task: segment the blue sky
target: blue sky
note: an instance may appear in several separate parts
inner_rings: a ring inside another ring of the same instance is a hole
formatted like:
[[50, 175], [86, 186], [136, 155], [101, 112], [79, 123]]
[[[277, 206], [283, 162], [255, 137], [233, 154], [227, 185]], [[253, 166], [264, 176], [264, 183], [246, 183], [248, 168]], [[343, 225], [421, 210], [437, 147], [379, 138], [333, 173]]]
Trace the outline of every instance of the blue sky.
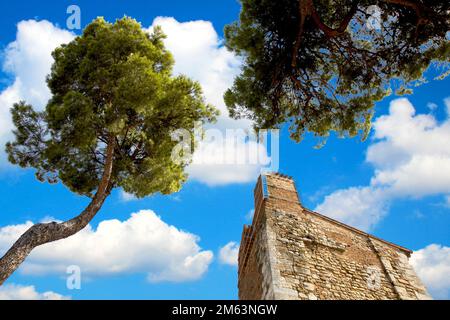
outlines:
[[[69, 296], [74, 299], [237, 299], [237, 268], [234, 262], [236, 247], [231, 242], [239, 242], [243, 225], [250, 222], [248, 216], [253, 207], [253, 189], [259, 170], [258, 166], [198, 166], [190, 168], [191, 177], [180, 193], [169, 196], [153, 196], [140, 200], [132, 199], [119, 190], [115, 190], [87, 231], [77, 239], [33, 253], [28, 262], [9, 279], [4, 289], [0, 289], [0, 297], [28, 297]], [[373, 130], [370, 138], [363, 143], [359, 138], [341, 139], [332, 136], [321, 150], [313, 147], [319, 142], [309, 135], [300, 145], [291, 141], [285, 127], [280, 134], [280, 172], [294, 176], [303, 205], [368, 231], [382, 238], [414, 250], [413, 261], [417, 271], [436, 298], [448, 298], [450, 285], [450, 122], [450, 78], [440, 81], [431, 81], [416, 90], [407, 100], [392, 96], [377, 104]], [[136, 18], [146, 28], [159, 23], [168, 35], [167, 45], [177, 60], [175, 72], [188, 74], [202, 83], [207, 99], [224, 111], [222, 94], [239, 70], [239, 60], [222, 47], [223, 26], [238, 18], [240, 6], [235, 0], [213, 1], [32, 1], [0, 4], [4, 17], [0, 22], [0, 43], [3, 70], [0, 77], [0, 140], [2, 144], [8, 140], [8, 107], [16, 99], [27, 99], [42, 107], [48, 94], [45, 90], [44, 78], [51, 61], [48, 53], [60, 43], [69, 41], [75, 35], [66, 30], [67, 6], [77, 4], [81, 9], [83, 26], [99, 15], [111, 21], [126, 15]], [[87, 199], [70, 193], [63, 185], [40, 184], [35, 178], [32, 170], [17, 169], [7, 164], [2, 153], [0, 160], [0, 254], [29, 221], [38, 222], [49, 218], [65, 220], [80, 212], [87, 203]], [[80, 290], [69, 290], [66, 285], [65, 267], [73, 264], [82, 266], [82, 286]], [[230, 121], [224, 112], [217, 125], [220, 129], [244, 127], [249, 123]], [[147, 233], [153, 230], [158, 237], [153, 238]], [[124, 245], [114, 245], [116, 240]]]

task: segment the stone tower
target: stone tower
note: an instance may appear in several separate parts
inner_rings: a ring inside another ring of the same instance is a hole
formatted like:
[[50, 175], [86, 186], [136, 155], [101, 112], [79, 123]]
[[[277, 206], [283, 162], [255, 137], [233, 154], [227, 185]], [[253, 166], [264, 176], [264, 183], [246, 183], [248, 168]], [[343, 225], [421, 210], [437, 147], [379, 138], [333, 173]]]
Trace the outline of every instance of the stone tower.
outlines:
[[301, 204], [292, 178], [278, 174], [266, 174], [259, 178], [254, 192], [255, 200], [255, 211], [252, 225], [244, 227], [239, 254], [239, 296], [240, 300], [280, 299], [431, 299], [426, 289], [408, 262], [411, 251], [407, 249], [375, 237], [364, 232], [304, 208]]

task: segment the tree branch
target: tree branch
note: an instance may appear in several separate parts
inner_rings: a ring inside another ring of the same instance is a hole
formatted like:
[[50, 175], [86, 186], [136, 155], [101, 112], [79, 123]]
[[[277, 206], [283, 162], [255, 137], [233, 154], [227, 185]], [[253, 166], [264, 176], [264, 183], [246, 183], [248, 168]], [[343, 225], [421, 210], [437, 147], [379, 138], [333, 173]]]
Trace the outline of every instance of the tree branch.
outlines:
[[312, 4], [312, 0], [305, 1], [299, 0], [298, 0], [299, 4], [299, 23], [297, 35], [293, 50], [292, 59], [292, 63], [291, 63], [293, 68], [296, 68], [297, 64], [298, 51], [299, 51], [302, 40], [304, 30], [304, 26], [306, 19], [310, 14]]
[[417, 21], [415, 35], [416, 40], [418, 38], [419, 30], [420, 26], [427, 24], [430, 20], [426, 17], [426, 13], [430, 11], [430, 9], [420, 3], [414, 2], [416, 1], [404, 0], [386, 0], [386, 2], [399, 5], [410, 8], [410, 9], [414, 10], [415, 13], [417, 17]]
[[352, 7], [348, 13], [341, 22], [338, 28], [334, 29], [330, 27], [323, 23], [318, 14], [313, 4], [312, 5], [312, 0], [308, 0], [311, 2], [311, 16], [314, 22], [318, 28], [324, 32], [327, 37], [335, 37], [340, 35], [344, 33], [346, 29], [353, 17], [357, 11], [358, 7], [358, 1], [354, 1]]
[[402, 6], [411, 8], [416, 14], [418, 18], [418, 24], [422, 24], [427, 22], [429, 20], [424, 18], [424, 13], [430, 9], [421, 4], [414, 1], [408, 0], [384, 0], [388, 3], [400, 5]]
[[305, 21], [308, 16], [311, 16], [316, 26], [325, 33], [326, 36], [330, 38], [338, 36], [344, 33], [346, 29], [353, 17], [356, 13], [358, 9], [358, 1], [354, 1], [352, 7], [348, 13], [341, 22], [338, 28], [334, 29], [330, 27], [323, 23], [316, 10], [314, 5], [313, 0], [298, 0], [299, 4], [299, 23], [298, 30], [295, 43], [293, 49], [291, 66], [295, 69], [297, 65], [298, 54], [302, 41], [304, 30]]
[[116, 148], [115, 135], [109, 134], [103, 175], [96, 193], [91, 202], [81, 214], [71, 220], [61, 223], [56, 223], [36, 224], [26, 231], [14, 244], [9, 250], [0, 260], [0, 287], [9, 277], [21, 264], [34, 248], [44, 244], [67, 238], [75, 234], [85, 228], [98, 212], [109, 195], [112, 189], [111, 176], [112, 174], [115, 146]]

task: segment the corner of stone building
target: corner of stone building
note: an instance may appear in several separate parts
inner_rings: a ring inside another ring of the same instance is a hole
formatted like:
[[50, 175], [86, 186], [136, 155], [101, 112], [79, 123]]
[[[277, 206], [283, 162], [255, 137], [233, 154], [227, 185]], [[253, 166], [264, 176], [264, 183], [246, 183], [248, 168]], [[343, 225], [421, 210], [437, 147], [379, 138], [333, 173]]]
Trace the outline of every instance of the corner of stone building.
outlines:
[[399, 250], [392, 250], [378, 240], [370, 239], [373, 246], [380, 259], [382, 265], [400, 300], [432, 300], [432, 298], [412, 267], [409, 261], [410, 252]]
[[[258, 179], [254, 192], [255, 206], [255, 212], [251, 226], [245, 226], [244, 228], [239, 255], [238, 285], [239, 289], [239, 298], [243, 300], [251, 299], [272, 300], [298, 299], [298, 295], [295, 290], [291, 290], [280, 285], [285, 280], [281, 276], [278, 267], [280, 256], [277, 251], [276, 240], [277, 236], [272, 227], [273, 221], [272, 216], [274, 212], [273, 207], [269, 202], [269, 198], [277, 197], [276, 186], [280, 183], [288, 191], [298, 199], [294, 183], [291, 178], [277, 174], [272, 173], [261, 175]], [[254, 280], [259, 281], [260, 285], [251, 284]], [[246, 292], [249, 288], [253, 288], [254, 292]]]
[[[432, 299], [408, 262], [409, 250], [369, 235], [361, 231], [304, 208], [300, 202], [294, 180], [290, 177], [275, 173], [263, 175], [259, 178], [255, 188], [255, 213], [251, 226], [245, 226], [239, 254], [239, 298], [243, 300], [269, 299], [274, 300], [359, 299]], [[370, 275], [368, 270], [371, 265], [381, 270], [382, 291], [376, 292], [367, 288], [367, 280]]]

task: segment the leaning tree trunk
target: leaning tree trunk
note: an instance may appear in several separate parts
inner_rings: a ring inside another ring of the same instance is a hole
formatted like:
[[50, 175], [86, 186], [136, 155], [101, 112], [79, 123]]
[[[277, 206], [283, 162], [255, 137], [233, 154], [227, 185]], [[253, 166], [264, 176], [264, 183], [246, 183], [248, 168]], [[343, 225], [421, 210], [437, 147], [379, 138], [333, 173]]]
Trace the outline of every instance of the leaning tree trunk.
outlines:
[[90, 203], [82, 213], [76, 217], [63, 223], [54, 223], [36, 224], [26, 231], [14, 244], [0, 260], [0, 287], [21, 264], [34, 248], [44, 244], [67, 238], [84, 229], [95, 216], [102, 206], [111, 191], [111, 179], [113, 164], [114, 152], [116, 144], [114, 136], [110, 136], [107, 147], [104, 169], [103, 175], [96, 193]]

